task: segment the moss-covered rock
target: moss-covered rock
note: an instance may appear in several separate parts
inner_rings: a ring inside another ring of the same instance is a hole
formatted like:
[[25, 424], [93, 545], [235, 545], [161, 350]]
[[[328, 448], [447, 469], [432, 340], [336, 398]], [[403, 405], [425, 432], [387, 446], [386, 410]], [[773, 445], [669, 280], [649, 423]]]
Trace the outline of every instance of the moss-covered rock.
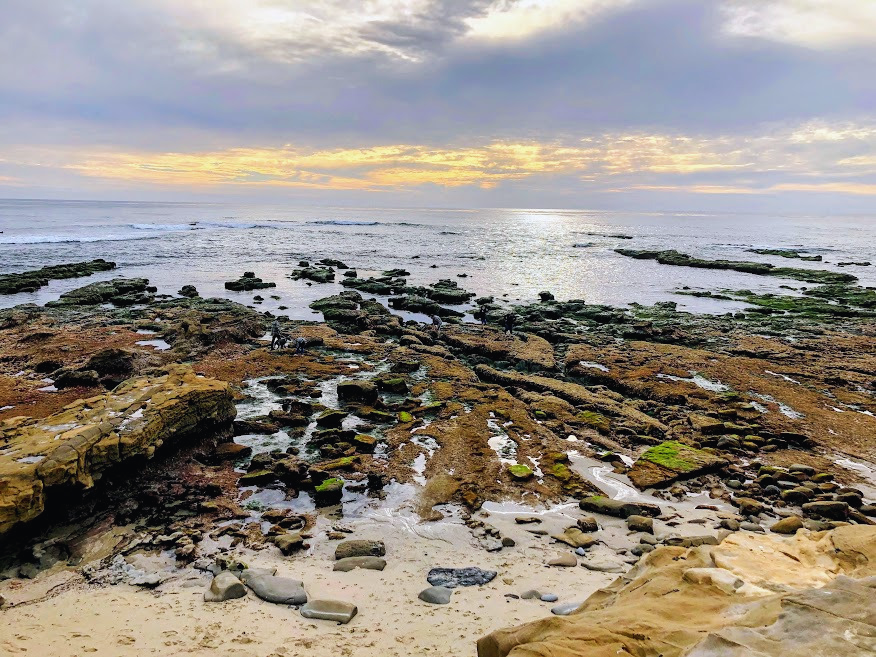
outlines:
[[516, 464], [509, 466], [508, 470], [512, 478], [519, 480], [527, 480], [533, 476], [533, 472], [531, 468], [522, 464]]
[[680, 478], [692, 477], [727, 465], [727, 461], [717, 454], [704, 450], [694, 448], [678, 441], [665, 441], [646, 450], [639, 458], [630, 470], [628, 474], [633, 483], [641, 489], [652, 487], [665, 487]]

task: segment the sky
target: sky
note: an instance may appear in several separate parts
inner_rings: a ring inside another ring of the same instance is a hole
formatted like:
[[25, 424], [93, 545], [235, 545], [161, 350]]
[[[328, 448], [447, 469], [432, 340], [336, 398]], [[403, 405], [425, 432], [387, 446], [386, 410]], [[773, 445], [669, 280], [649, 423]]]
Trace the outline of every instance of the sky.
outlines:
[[138, 200], [226, 200], [310, 205], [504, 207], [876, 213], [876, 0], [124, 0], [0, 0], [0, 197]]

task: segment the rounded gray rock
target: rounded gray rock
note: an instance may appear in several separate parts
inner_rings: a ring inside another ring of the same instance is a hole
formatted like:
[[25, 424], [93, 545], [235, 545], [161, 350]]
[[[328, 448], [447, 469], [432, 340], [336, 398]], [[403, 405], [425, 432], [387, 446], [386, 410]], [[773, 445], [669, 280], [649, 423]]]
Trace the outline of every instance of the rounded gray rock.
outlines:
[[455, 589], [448, 588], [443, 586], [432, 586], [425, 589], [419, 593], [418, 597], [420, 600], [430, 604], [448, 604]]

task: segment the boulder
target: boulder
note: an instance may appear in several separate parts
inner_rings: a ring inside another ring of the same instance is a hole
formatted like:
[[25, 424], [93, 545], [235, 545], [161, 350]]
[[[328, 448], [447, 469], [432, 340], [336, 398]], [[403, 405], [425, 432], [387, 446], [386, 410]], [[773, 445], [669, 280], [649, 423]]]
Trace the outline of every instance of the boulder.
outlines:
[[310, 619], [316, 619], [334, 621], [340, 624], [347, 624], [357, 615], [358, 611], [356, 606], [348, 602], [332, 600], [312, 600], [303, 605], [300, 609], [300, 614], [304, 617]]
[[659, 488], [667, 486], [679, 479], [692, 477], [724, 467], [729, 463], [717, 454], [692, 447], [678, 441], [666, 441], [648, 449], [641, 455], [627, 474], [633, 483], [640, 489], [655, 487]]
[[282, 534], [274, 538], [274, 543], [280, 550], [282, 554], [289, 555], [304, 548], [305, 547], [304, 540], [300, 533], [296, 531]]
[[459, 586], [482, 586], [490, 582], [497, 576], [497, 572], [485, 570], [475, 567], [468, 567], [464, 568], [434, 568], [430, 570], [427, 576], [428, 583], [434, 586], [443, 586], [449, 588], [455, 588]]
[[377, 540], [366, 540], [354, 539], [352, 540], [343, 541], [336, 546], [335, 555], [335, 560], [340, 560], [352, 557], [366, 557], [370, 556], [377, 557], [384, 557], [386, 553], [384, 542]]
[[561, 553], [556, 557], [547, 561], [547, 566], [564, 567], [572, 567], [577, 566], [578, 563], [576, 555], [572, 553]]
[[230, 572], [224, 571], [214, 577], [208, 589], [204, 594], [204, 600], [207, 602], [222, 602], [228, 600], [240, 598], [246, 596], [246, 589], [241, 581], [234, 575]]
[[319, 484], [314, 487], [314, 501], [317, 507], [331, 506], [341, 502], [343, 495], [343, 489], [344, 483], [343, 479], [333, 477], [324, 480]]
[[240, 575], [240, 580], [260, 598], [269, 602], [288, 605], [301, 605], [307, 602], [307, 595], [303, 587], [303, 582], [295, 579], [273, 575], [270, 571], [259, 569], [244, 569]]
[[635, 532], [643, 532], [649, 534], [654, 534], [653, 523], [653, 519], [644, 516], [636, 515], [632, 515], [626, 518], [628, 529]]
[[422, 601], [431, 604], [448, 604], [455, 589], [442, 586], [432, 586], [418, 593], [418, 598]]
[[582, 510], [622, 518], [627, 518], [632, 515], [636, 515], [650, 517], [657, 517], [662, 513], [660, 508], [656, 505], [638, 502], [625, 502], [620, 500], [616, 500], [603, 496], [593, 496], [579, 501], [579, 506]]
[[803, 504], [802, 508], [805, 513], [822, 517], [834, 520], [845, 520], [849, 513], [849, 506], [846, 502], [838, 501], [816, 501]]
[[48, 498], [53, 504], [62, 505], [66, 496], [50, 494], [66, 487], [92, 488], [104, 473], [117, 466], [137, 458], [152, 458], [158, 448], [180, 444], [190, 437], [199, 437], [229, 426], [236, 413], [229, 387], [225, 382], [198, 376], [187, 366], [175, 365], [167, 368], [165, 372], [128, 380], [112, 391], [74, 402], [57, 413], [41, 419], [20, 416], [0, 421], [0, 434], [13, 449], [0, 454], [0, 534], [41, 514]]
[[376, 384], [370, 381], [364, 380], [349, 380], [340, 382], [337, 387], [338, 398], [343, 401], [368, 404], [372, 404], [377, 400], [378, 392]]

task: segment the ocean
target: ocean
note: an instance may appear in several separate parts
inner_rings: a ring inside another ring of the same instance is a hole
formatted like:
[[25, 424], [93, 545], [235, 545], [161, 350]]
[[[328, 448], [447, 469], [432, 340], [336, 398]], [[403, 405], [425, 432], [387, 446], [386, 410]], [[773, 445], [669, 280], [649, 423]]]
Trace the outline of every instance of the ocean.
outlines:
[[[309, 208], [248, 204], [0, 200], [0, 273], [15, 272], [53, 264], [103, 258], [117, 262], [118, 269], [83, 279], [54, 281], [37, 292], [0, 296], [0, 307], [50, 301], [69, 289], [112, 276], [145, 277], [163, 293], [174, 294], [183, 284], [194, 284], [203, 296], [222, 296], [251, 305], [254, 292], [228, 292], [222, 285], [249, 270], [278, 287], [260, 291], [265, 300], [258, 308], [283, 313], [294, 319], [319, 319], [307, 306], [311, 301], [343, 290], [339, 284], [312, 284], [287, 278], [300, 260], [340, 259], [364, 277], [395, 267], [410, 271], [409, 283], [421, 285], [449, 277], [470, 291], [513, 303], [535, 301], [539, 291], [549, 290], [560, 300], [575, 298], [617, 306], [671, 300], [690, 312], [720, 313], [745, 308], [742, 303], [677, 295], [685, 285], [693, 290], [749, 289], [758, 292], [795, 293], [779, 285], [800, 289], [805, 283], [736, 272], [667, 266], [648, 260], [636, 260], [614, 253], [615, 248], [675, 249], [698, 257], [770, 262], [777, 265], [843, 271], [858, 276], [862, 285], [876, 285], [876, 266], [838, 268], [839, 261], [876, 261], [876, 216], [780, 216], [776, 215], [656, 212], [646, 213], [536, 209], [380, 209], [317, 207]], [[824, 262], [808, 262], [745, 252], [751, 248], [781, 248], [822, 255]]]

